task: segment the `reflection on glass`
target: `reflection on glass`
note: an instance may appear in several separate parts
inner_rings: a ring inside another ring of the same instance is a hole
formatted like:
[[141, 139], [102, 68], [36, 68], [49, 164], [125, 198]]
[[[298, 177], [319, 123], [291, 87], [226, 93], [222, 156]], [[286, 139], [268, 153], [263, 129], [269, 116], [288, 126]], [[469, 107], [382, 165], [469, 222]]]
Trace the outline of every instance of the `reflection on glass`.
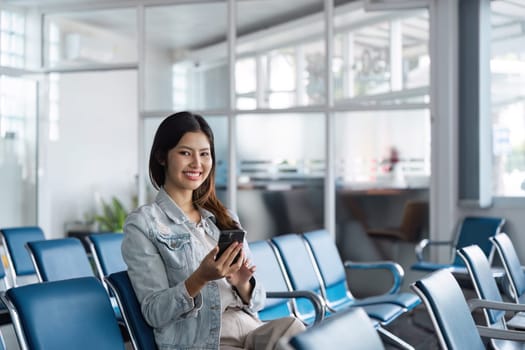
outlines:
[[[239, 59], [236, 66], [237, 108], [245, 110], [260, 108], [280, 109], [298, 106], [316, 105], [324, 103], [325, 87], [325, 47], [323, 42], [324, 32], [323, 1], [317, 0], [302, 3], [277, 0], [270, 0], [263, 2], [238, 2], [237, 55]], [[271, 15], [267, 8], [279, 8], [279, 16]]]
[[217, 3], [183, 4], [179, 5], [147, 7], [145, 15], [145, 63], [145, 105], [147, 110], [217, 109], [228, 107], [228, 81], [229, 77], [226, 35], [227, 30], [227, 7], [225, 2]]
[[291, 232], [300, 232], [323, 227], [323, 197], [325, 162], [324, 116], [319, 114], [300, 115], [296, 114], [280, 114], [276, 115], [239, 115], [236, 123], [237, 131], [238, 187], [238, 213], [251, 238], [262, 238], [280, 233]]
[[3, 226], [11, 226], [32, 225], [36, 224], [36, 203], [37, 199], [36, 186], [36, 142], [37, 138], [36, 129], [36, 83], [31, 81], [4, 76], [0, 76], [0, 194], [0, 220]]
[[0, 65], [21, 68], [23, 68], [25, 64], [25, 17], [22, 13], [1, 9], [0, 14]]
[[[216, 172], [216, 187], [219, 198], [225, 203], [227, 183], [228, 165], [228, 124], [227, 117], [221, 116], [204, 116], [206, 120], [209, 124], [214, 134], [215, 142]], [[145, 158], [143, 164], [148, 167], [151, 148], [156, 131], [160, 123], [168, 116], [154, 117], [144, 119], [143, 126], [144, 133], [143, 153]], [[146, 201], [151, 202], [155, 199], [156, 191], [151, 183], [149, 177], [145, 177], [146, 195]]]
[[[334, 18], [335, 26], [333, 67], [334, 83], [334, 96], [336, 100], [352, 99], [356, 102], [374, 104], [387, 102], [392, 103], [428, 103], [429, 69], [429, 52], [428, 47], [429, 29], [428, 10], [410, 12], [393, 11], [381, 14], [374, 12], [366, 12], [361, 8], [343, 5], [338, 7]], [[373, 99], [365, 98], [373, 95]]]
[[430, 112], [426, 110], [355, 112], [338, 113], [336, 117], [336, 177], [339, 185], [352, 188], [416, 188], [427, 187], [430, 174]]
[[82, 65], [103, 64], [132, 63], [137, 62], [137, 34], [136, 11], [133, 7], [129, 9], [118, 9], [76, 12], [72, 13], [61, 13], [44, 16], [44, 63], [46, 67], [78, 66]]
[[525, 20], [525, 3], [504, 0], [496, 2], [491, 2], [491, 22], [492, 26], [491, 53], [491, 101], [493, 144], [493, 165], [494, 169], [493, 194], [497, 196], [525, 196], [525, 54], [523, 24]]

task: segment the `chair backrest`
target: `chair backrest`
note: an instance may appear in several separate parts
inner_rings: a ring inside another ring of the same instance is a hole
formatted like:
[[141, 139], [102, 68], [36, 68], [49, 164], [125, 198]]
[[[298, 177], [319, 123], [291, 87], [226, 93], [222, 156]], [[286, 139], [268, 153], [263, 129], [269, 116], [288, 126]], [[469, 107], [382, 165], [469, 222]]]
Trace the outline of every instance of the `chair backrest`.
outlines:
[[350, 308], [350, 309], [340, 312], [318, 324], [313, 326], [291, 338], [289, 343], [294, 349], [300, 350], [339, 349], [380, 350], [385, 348], [378, 334], [371, 321], [363, 309], [359, 308]]
[[412, 284], [411, 287], [420, 297], [423, 301], [427, 309], [433, 324], [442, 349], [461, 349], [478, 350], [485, 349], [461, 289], [451, 272], [445, 269], [441, 269], [428, 275]]
[[[0, 295], [12, 286], [8, 279], [3, 264], [0, 260], [0, 281], [1, 285], [0, 290]], [[0, 302], [0, 326], [3, 325], [12, 323], [11, 318], [7, 309], [7, 308], [3, 302]], [[0, 334], [0, 350], [5, 350], [5, 344], [1, 332]]]
[[[499, 233], [505, 222], [505, 218], [491, 217], [465, 217], [460, 224], [457, 236], [456, 235], [455, 249], [459, 249], [471, 245], [478, 245], [483, 252], [489, 259], [491, 262], [493, 253], [493, 247], [489, 240], [492, 237]], [[462, 259], [456, 254], [454, 254], [453, 266], [464, 266]]]
[[525, 294], [525, 275], [523, 272], [519, 258], [514, 246], [508, 235], [504, 233], [501, 233], [491, 238], [491, 240], [497, 251], [509, 280], [509, 283], [516, 303], [520, 303], [525, 302], [521, 299]]
[[29, 254], [25, 247], [25, 244], [30, 241], [44, 240], [45, 238], [43, 231], [39, 227], [33, 226], [24, 227], [4, 228], [0, 230], [0, 233], [5, 250], [9, 265], [9, 268], [13, 277], [13, 283], [17, 285], [16, 276], [24, 276], [35, 275], [36, 273], [35, 269]]
[[[291, 287], [286, 275], [285, 276], [279, 261], [279, 257], [274, 250], [270, 242], [266, 240], [260, 240], [258, 241], [249, 242], [249, 247], [252, 254], [252, 259], [257, 268], [255, 275], [257, 280], [261, 282], [267, 292], [279, 292], [290, 291]], [[293, 308], [290, 300], [281, 298], [267, 298], [265, 307], [258, 312], [261, 320], [266, 321], [274, 319], [293, 315]]]
[[89, 247], [95, 263], [99, 277], [102, 280], [111, 273], [122, 271], [127, 269], [127, 266], [124, 261], [121, 252], [121, 246], [123, 238], [123, 233], [99, 233], [97, 234], [93, 234], [89, 236]]
[[[458, 250], [458, 254], [464, 261], [468, 271], [477, 294], [480, 299], [502, 302], [503, 301], [496, 282], [493, 276], [490, 264], [483, 252], [477, 245], [472, 245]], [[488, 326], [502, 328], [506, 328], [504, 319], [505, 311], [501, 310], [483, 308], [486, 320]]]
[[11, 284], [8, 278], [3, 262], [0, 259], [0, 291], [2, 292], [10, 288], [11, 286]]
[[417, 240], [423, 228], [426, 224], [428, 219], [428, 201], [408, 200], [405, 204], [403, 215], [400, 226], [400, 233], [403, 240], [415, 242]]
[[80, 240], [76, 238], [63, 238], [61, 239], [55, 239], [27, 242], [26, 245], [34, 264], [38, 277], [40, 281], [54, 281], [82, 277], [94, 277], [94, 272], [89, 261], [87, 254]]
[[145, 321], [142, 314], [140, 305], [137, 299], [133, 288], [128, 276], [127, 271], [121, 271], [110, 274], [104, 278], [109, 288], [114, 294], [118, 304], [133, 345], [135, 350], [157, 350], [153, 330]]
[[322, 229], [305, 233], [303, 236], [315, 260], [323, 281], [327, 300], [329, 304], [333, 305], [343, 301], [348, 301], [352, 297], [347, 284], [346, 274], [343, 263], [335, 242], [327, 231]]
[[95, 277], [82, 278], [42, 283], [38, 283], [12, 288], [2, 297], [10, 310], [16, 333], [22, 349], [53, 349], [58, 350], [73, 349], [80, 350], [89, 349], [112, 350], [126, 348], [105, 289]]
[[[274, 243], [281, 258], [293, 290], [305, 290], [313, 292], [324, 297], [322, 284], [319, 272], [313, 264], [310, 254], [306, 247], [304, 239], [298, 234], [292, 233], [273, 237], [270, 242]], [[315, 309], [309, 301], [302, 299], [296, 301], [298, 316], [303, 319], [312, 318], [315, 314]]]

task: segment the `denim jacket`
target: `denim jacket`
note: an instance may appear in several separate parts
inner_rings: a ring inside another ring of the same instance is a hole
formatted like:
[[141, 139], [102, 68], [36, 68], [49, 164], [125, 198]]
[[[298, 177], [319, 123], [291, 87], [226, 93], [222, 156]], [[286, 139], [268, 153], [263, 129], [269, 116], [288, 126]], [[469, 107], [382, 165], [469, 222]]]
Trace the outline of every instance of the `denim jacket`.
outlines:
[[[203, 253], [191, 240], [191, 231], [194, 226], [166, 192], [161, 188], [154, 203], [143, 206], [130, 213], [125, 223], [122, 250], [123, 257], [128, 267], [128, 273], [145, 319], [153, 328], [158, 349], [219, 349], [221, 321], [221, 310], [219, 289], [215, 281], [208, 282], [195, 298], [190, 297], [184, 283], [188, 276], [196, 270], [201, 261]], [[245, 311], [253, 314], [263, 306], [265, 301], [265, 292], [260, 284], [255, 283], [250, 304], [244, 306]], [[215, 217], [209, 211], [199, 208], [201, 216], [208, 228], [207, 232], [217, 241], [220, 231], [215, 224]], [[246, 240], [242, 248], [250, 259], [249, 247]]]

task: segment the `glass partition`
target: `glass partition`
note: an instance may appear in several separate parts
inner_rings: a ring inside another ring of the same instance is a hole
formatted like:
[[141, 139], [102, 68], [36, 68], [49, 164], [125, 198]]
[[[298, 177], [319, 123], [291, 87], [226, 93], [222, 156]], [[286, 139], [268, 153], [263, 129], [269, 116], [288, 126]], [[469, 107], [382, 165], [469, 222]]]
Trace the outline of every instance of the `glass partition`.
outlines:
[[336, 174], [338, 186], [354, 189], [394, 188], [428, 188], [430, 172], [430, 112], [426, 110], [419, 110], [343, 112], [336, 114]]
[[0, 75], [0, 194], [0, 221], [4, 227], [36, 224], [37, 216], [36, 210], [37, 200], [37, 162], [36, 158], [37, 144], [37, 128], [36, 111], [37, 101], [36, 88], [37, 84], [33, 81]]
[[352, 4], [336, 6], [334, 18], [334, 55], [333, 59], [334, 91], [335, 100], [339, 102], [350, 99], [354, 102], [363, 104], [404, 103], [428, 103], [430, 70], [429, 49], [429, 26], [428, 11], [368, 12]]
[[228, 81], [229, 77], [226, 35], [227, 31], [227, 6], [225, 2], [146, 7], [145, 18], [145, 109], [150, 110], [219, 109], [228, 107]]
[[[236, 52], [237, 60], [235, 69], [237, 108], [244, 110], [263, 108], [280, 109], [300, 106], [319, 105], [325, 103], [325, 81], [324, 77], [326, 69], [325, 59], [323, 1], [315, 0], [298, 3], [275, 0], [262, 2], [238, 2], [237, 7], [238, 18], [237, 29], [238, 34]], [[272, 14], [267, 8], [278, 9], [279, 15]]]
[[243, 225], [248, 231], [250, 240], [266, 238], [279, 234], [290, 232], [303, 232], [308, 230], [322, 228], [324, 224], [323, 202], [325, 165], [325, 117], [321, 114], [295, 114], [249, 115], [238, 115], [237, 124], [238, 190], [238, 213]]
[[61, 13], [46, 15], [44, 19], [44, 50], [43, 55], [45, 67], [79, 67], [87, 65], [137, 63], [137, 14], [135, 8], [128, 9], [117, 9], [90, 11], [83, 11], [68, 13]]
[[491, 22], [492, 30], [490, 67], [491, 73], [491, 103], [493, 142], [493, 195], [498, 196], [521, 197], [525, 196], [525, 48], [523, 44], [525, 39], [523, 24], [525, 20], [525, 4], [503, 0], [505, 1], [491, 1]]

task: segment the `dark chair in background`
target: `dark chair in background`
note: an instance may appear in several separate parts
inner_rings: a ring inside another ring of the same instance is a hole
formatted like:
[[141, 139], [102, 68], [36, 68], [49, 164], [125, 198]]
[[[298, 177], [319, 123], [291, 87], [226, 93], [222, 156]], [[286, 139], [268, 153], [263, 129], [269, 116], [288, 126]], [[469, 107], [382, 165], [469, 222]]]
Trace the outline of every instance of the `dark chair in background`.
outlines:
[[523, 341], [525, 341], [525, 332], [500, 329], [476, 325], [464, 295], [458, 283], [450, 271], [442, 269], [430, 274], [412, 284], [411, 288], [421, 297], [427, 309], [433, 324], [442, 349], [459, 350], [467, 349], [472, 350], [486, 350], [481, 337], [493, 339], [499, 339], [498, 344], [506, 349], [523, 349]]
[[383, 238], [389, 238], [394, 240], [398, 240], [410, 242], [417, 242], [423, 229], [427, 225], [428, 219], [428, 201], [408, 200], [405, 205], [401, 222], [399, 227], [375, 228], [367, 228], [366, 233], [371, 236]]
[[[418, 261], [411, 267], [414, 270], [429, 272], [444, 268], [448, 268], [455, 273], [467, 275], [467, 271], [461, 258], [456, 254], [457, 250], [467, 246], [475, 244], [479, 246], [485, 255], [492, 261], [493, 252], [494, 250], [489, 238], [494, 236], [499, 233], [505, 222], [505, 218], [491, 217], [465, 217], [460, 223], [456, 236], [450, 241], [433, 241], [429, 239], [424, 239], [420, 241], [415, 250], [416, 256]], [[443, 264], [425, 260], [424, 253], [425, 248], [434, 245], [448, 246], [451, 250], [451, 262]]]
[[133, 288], [128, 276], [127, 271], [122, 271], [113, 273], [106, 277], [105, 280], [110, 290], [115, 296], [132, 343], [134, 350], [155, 350], [157, 349], [152, 328], [147, 324], [142, 315], [140, 305], [137, 299]]
[[12, 280], [12, 285], [15, 286], [36, 282], [37, 278], [35, 269], [29, 254], [25, 246], [26, 243], [31, 241], [46, 240], [43, 232], [38, 226], [28, 226], [26, 227], [17, 227], [0, 229], [0, 235], [8, 263], [9, 276]]
[[2, 298], [10, 310], [14, 325], [16, 334], [22, 350], [30, 349], [77, 350], [110, 350], [125, 349], [125, 345], [116, 320], [106, 291], [100, 282], [94, 277], [86, 277], [52, 282], [36, 283], [9, 289]]

